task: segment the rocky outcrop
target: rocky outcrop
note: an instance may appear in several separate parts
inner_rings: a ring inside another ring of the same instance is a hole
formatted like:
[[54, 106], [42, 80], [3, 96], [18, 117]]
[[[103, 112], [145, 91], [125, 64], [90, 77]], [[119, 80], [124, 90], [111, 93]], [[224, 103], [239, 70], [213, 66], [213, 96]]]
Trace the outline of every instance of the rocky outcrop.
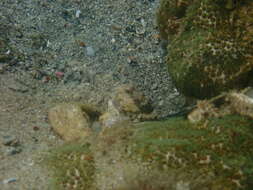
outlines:
[[252, 79], [253, 61], [253, 30], [252, 26], [253, 10], [253, 4], [251, 0], [243, 1], [221, 0], [223, 1], [212, 0], [190, 1], [162, 0], [160, 8], [157, 15], [158, 26], [160, 31], [161, 37], [170, 41], [168, 48], [169, 55], [167, 61], [169, 72], [179, 90], [187, 96], [203, 99], [215, 96], [224, 91], [231, 89], [239, 89], [247, 86]]
[[128, 84], [127, 84], [119, 86], [115, 89], [112, 95], [112, 97], [108, 102], [108, 106], [107, 110], [99, 119], [103, 126], [107, 127], [119, 122], [127, 120], [136, 121], [152, 120], [156, 118], [156, 115], [152, 112], [153, 110], [152, 106], [149, 100], [139, 91], [132, 85]]
[[81, 103], [66, 103], [60, 104], [52, 108], [49, 112], [49, 120], [55, 132], [61, 136], [64, 140], [69, 141], [75, 141], [80, 139], [91, 135], [92, 131], [97, 132], [104, 128], [109, 127], [118, 123], [125, 121], [135, 121], [154, 120], [157, 116], [151, 111], [154, 111], [148, 99], [132, 85], [123, 85], [116, 88], [113, 93], [111, 99], [109, 99], [108, 104], [107, 110], [103, 112], [95, 106], [85, 104]]
[[251, 93], [252, 93], [253, 89], [251, 88], [247, 88], [240, 92], [233, 91], [235, 92], [230, 92], [222, 94], [209, 100], [205, 100], [199, 101], [198, 102], [195, 109], [189, 114], [188, 115], [188, 120], [191, 122], [197, 122], [202, 121], [208, 118], [219, 118], [227, 115], [236, 114], [247, 117], [253, 119], [253, 97]]
[[49, 110], [49, 120], [54, 131], [59, 135], [66, 141], [75, 141], [88, 136], [91, 135], [91, 123], [89, 115], [82, 109], [82, 105], [81, 104], [73, 103], [64, 103], [66, 104], [61, 104], [54, 107]]

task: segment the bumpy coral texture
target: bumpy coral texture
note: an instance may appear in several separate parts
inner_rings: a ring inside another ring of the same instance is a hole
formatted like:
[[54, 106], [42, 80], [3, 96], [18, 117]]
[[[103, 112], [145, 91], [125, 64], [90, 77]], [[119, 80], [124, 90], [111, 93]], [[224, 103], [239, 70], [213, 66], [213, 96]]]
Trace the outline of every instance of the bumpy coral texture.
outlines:
[[172, 30], [170, 24], [176, 15], [167, 14], [175, 7], [170, 5], [172, 1], [164, 0], [161, 6], [168, 5], [159, 9], [157, 19], [160, 32], [163, 37], [168, 35], [167, 39], [171, 39], [168, 49], [169, 54], [167, 61], [170, 73], [176, 85], [185, 95], [198, 98], [206, 98], [214, 96], [229, 89], [246, 87], [252, 77], [253, 63], [252, 54], [253, 56], [253, 34], [252, 30], [253, 16], [253, 3], [249, 1], [240, 1], [224, 0], [220, 1], [214, 0], [209, 0], [193, 1], [187, 6], [183, 18], [177, 19], [177, 23]]
[[156, 122], [139, 125], [136, 129], [132, 142], [134, 146], [131, 150], [132, 154], [141, 155], [142, 162], [146, 162], [150, 167], [160, 168], [161, 172], [168, 173], [175, 169], [174, 173], [179, 181], [179, 179], [189, 184], [188, 185], [189, 189], [201, 189], [220, 190], [250, 189], [253, 188], [252, 157], [253, 150], [252, 147], [253, 143], [252, 128], [252, 121], [242, 117], [229, 115], [220, 119], [214, 119], [206, 120], [197, 124], [192, 125], [180, 118], [171, 119], [164, 122]]
[[[253, 189], [253, 124], [252, 120], [239, 116], [230, 115], [220, 118], [210, 118], [198, 123], [192, 124], [183, 118], [175, 118], [163, 121], [147, 122], [132, 125], [125, 123], [108, 128], [97, 138], [92, 138], [90, 145], [85, 143], [64, 146], [57, 150], [53, 150], [49, 157], [47, 164], [54, 172], [54, 185], [49, 189], [60, 190], [68, 189], [85, 190], [99, 190], [103, 189], [110, 190], [168, 190], [188, 189], [225, 190], [236, 190], [238, 189], [249, 190]], [[113, 188], [110, 184], [114, 184]]]
[[185, 15], [186, 14], [186, 10], [188, 6], [193, 0], [169, 0], [171, 1], [166, 0], [162, 0], [160, 3], [160, 9], [158, 9], [157, 16], [157, 21], [160, 32], [161, 38], [162, 38], [166, 40], [176, 34], [179, 33], [180, 29], [180, 23], [182, 19]]

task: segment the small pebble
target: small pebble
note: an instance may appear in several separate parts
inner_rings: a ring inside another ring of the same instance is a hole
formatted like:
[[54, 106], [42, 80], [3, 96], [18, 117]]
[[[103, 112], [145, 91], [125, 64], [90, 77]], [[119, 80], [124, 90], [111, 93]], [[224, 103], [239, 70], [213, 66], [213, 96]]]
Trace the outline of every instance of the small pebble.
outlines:
[[59, 71], [55, 72], [56, 77], [59, 79], [63, 77], [64, 75], [64, 73]]
[[3, 74], [5, 70], [3, 65], [0, 65], [0, 75], [2, 72]]
[[92, 47], [88, 46], [87, 48], [86, 46], [86, 52], [88, 56], [95, 56], [95, 51]]
[[16, 182], [18, 180], [15, 178], [8, 178], [10, 179], [6, 179], [1, 182], [4, 184], [6, 184]]
[[23, 93], [27, 92], [29, 90], [28, 87], [22, 84], [17, 82], [17, 83], [10, 84], [8, 87], [10, 89], [14, 91], [20, 92]]
[[152, 90], [156, 90], [158, 88], [158, 84], [156, 83], [154, 83], [151, 87]]
[[142, 17], [141, 22], [142, 26], [145, 27], [146, 27], [146, 23], [144, 19]]
[[4, 54], [9, 55], [10, 54], [10, 50], [6, 50], [8, 51]]
[[36, 131], [38, 131], [40, 128], [37, 126], [33, 126], [33, 130]]
[[93, 122], [93, 123], [91, 127], [95, 132], [100, 132], [101, 131], [101, 127], [102, 127], [100, 123], [98, 122]]
[[80, 10], [77, 10], [75, 15], [77, 19], [78, 17], [79, 19], [81, 12]]
[[158, 104], [159, 106], [163, 106], [164, 104], [164, 100], [160, 100]]
[[6, 156], [11, 156], [19, 153], [23, 151], [22, 150], [21, 147], [9, 147], [6, 151]]
[[11, 136], [4, 136], [2, 140], [2, 144], [6, 146], [17, 146], [19, 143], [17, 139], [15, 138], [17, 137]]
[[115, 43], [116, 41], [113, 37], [111, 40], [112, 43]]

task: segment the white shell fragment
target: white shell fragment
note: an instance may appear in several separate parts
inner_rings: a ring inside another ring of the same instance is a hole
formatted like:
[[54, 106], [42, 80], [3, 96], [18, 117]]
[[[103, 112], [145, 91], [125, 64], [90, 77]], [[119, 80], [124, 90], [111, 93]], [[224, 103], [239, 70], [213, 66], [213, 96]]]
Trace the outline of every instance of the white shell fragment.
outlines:
[[78, 17], [79, 19], [81, 12], [80, 10], [77, 10], [75, 15], [77, 19]]

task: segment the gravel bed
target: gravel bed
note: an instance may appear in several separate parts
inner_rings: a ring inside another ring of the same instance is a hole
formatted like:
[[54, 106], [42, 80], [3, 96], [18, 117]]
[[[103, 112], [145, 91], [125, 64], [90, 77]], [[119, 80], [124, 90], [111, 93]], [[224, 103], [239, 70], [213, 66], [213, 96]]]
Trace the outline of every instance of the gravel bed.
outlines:
[[[167, 68], [165, 63], [164, 51], [161, 47], [155, 21], [155, 11], [159, 4], [159, 0], [109, 0], [105, 1], [101, 0], [71, 0], [46, 0], [42, 1], [38, 0], [14, 0], [10, 1], [6, 0], [2, 0], [0, 8], [1, 16], [2, 20], [10, 25], [12, 29], [8, 35], [11, 45], [17, 48], [20, 54], [24, 55], [25, 59], [16, 64], [20, 66], [14, 68], [23, 74], [19, 80], [32, 85], [41, 81], [40, 89], [46, 89], [46, 93], [56, 94], [64, 88], [74, 96], [78, 97], [80, 93], [88, 101], [94, 97], [99, 99], [100, 103], [106, 104], [106, 97], [108, 97], [114, 87], [124, 83], [133, 83], [151, 99], [157, 113], [162, 117], [175, 112], [179, 111], [184, 104], [184, 100], [174, 87], [167, 72]], [[55, 83], [52, 79], [53, 77], [57, 78], [63, 77]], [[38, 80], [31, 82], [31, 78]]]

